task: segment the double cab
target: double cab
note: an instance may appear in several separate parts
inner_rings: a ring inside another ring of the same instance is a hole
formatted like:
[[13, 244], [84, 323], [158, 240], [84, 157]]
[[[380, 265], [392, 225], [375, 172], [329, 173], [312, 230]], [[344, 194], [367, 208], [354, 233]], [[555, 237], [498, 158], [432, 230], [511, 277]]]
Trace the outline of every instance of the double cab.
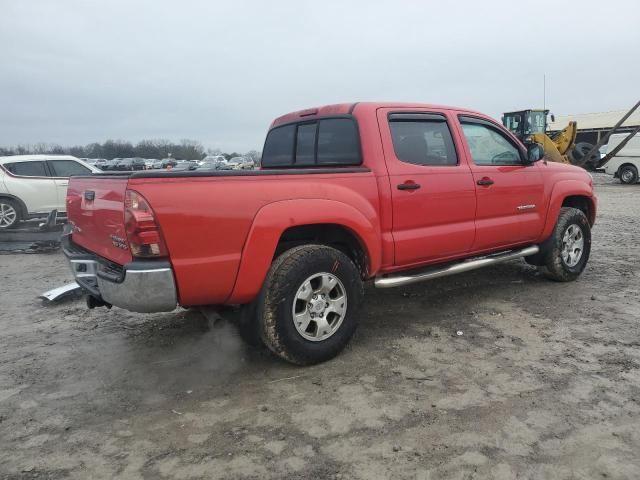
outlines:
[[253, 342], [262, 342], [283, 359], [301, 365], [321, 362], [338, 354], [354, 333], [367, 280], [378, 288], [396, 287], [518, 258], [542, 268], [553, 281], [570, 281], [578, 277], [588, 262], [597, 204], [590, 174], [578, 167], [545, 161], [540, 144], [524, 145], [493, 118], [468, 109], [413, 103], [360, 103], [323, 106], [286, 114], [271, 122], [258, 170], [221, 170], [117, 172], [71, 178], [67, 201], [69, 224], [63, 247], [79, 284], [87, 291], [90, 306], [116, 306], [136, 312], [171, 311], [179, 305], [187, 307], [210, 305], [237, 307], [242, 336]]

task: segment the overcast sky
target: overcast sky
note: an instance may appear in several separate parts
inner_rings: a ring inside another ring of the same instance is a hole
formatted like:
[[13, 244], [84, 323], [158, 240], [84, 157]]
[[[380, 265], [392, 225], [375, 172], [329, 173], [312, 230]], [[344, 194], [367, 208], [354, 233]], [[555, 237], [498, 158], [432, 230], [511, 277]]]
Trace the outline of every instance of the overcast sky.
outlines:
[[43, 142], [81, 144], [113, 138], [136, 142], [143, 138], [196, 139], [208, 147], [242, 151], [261, 148], [269, 121], [283, 113], [323, 104], [364, 100], [395, 100], [457, 105], [477, 109], [498, 118], [502, 111], [543, 105], [543, 73], [547, 78], [547, 105], [555, 114], [605, 111], [629, 108], [640, 96], [640, 1], [436, 1], [276, 1], [111, 0], [107, 1], [37, 0], [0, 0], [0, 145]]

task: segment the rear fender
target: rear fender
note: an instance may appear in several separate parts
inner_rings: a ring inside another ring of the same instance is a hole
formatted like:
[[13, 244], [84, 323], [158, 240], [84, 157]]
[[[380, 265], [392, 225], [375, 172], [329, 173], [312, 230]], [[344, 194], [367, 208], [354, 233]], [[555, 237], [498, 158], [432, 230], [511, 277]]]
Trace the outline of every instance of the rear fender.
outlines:
[[379, 226], [354, 207], [338, 201], [322, 199], [298, 199], [281, 201], [269, 204], [261, 208], [256, 215], [244, 245], [239, 270], [233, 291], [226, 304], [244, 304], [254, 299], [259, 292], [272, 262], [278, 243], [284, 231], [291, 227], [316, 224], [335, 224], [347, 228], [359, 239], [367, 258], [367, 271], [371, 274], [377, 271], [381, 264], [381, 247]]
[[538, 240], [542, 241], [546, 240], [552, 233], [557, 221], [563, 203], [566, 198], [572, 196], [581, 196], [586, 198], [590, 204], [590, 210], [589, 221], [592, 226], [595, 222], [595, 218], [597, 203], [591, 187], [587, 184], [583, 182], [575, 180], [563, 180], [556, 183], [553, 188], [547, 212], [545, 225], [542, 234]]

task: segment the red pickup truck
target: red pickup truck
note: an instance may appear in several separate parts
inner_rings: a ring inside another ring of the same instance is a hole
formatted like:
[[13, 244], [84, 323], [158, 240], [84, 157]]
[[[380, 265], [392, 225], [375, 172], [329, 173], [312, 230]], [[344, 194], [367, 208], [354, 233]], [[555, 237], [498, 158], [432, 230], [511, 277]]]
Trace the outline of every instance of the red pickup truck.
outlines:
[[523, 145], [499, 123], [481, 113], [453, 107], [403, 103], [356, 103], [332, 105], [287, 114], [272, 121], [258, 171], [153, 171], [105, 173], [71, 178], [68, 189], [67, 206], [69, 229], [62, 242], [77, 282], [87, 291], [89, 306], [113, 305], [136, 312], [171, 311], [177, 306], [240, 305], [243, 335], [263, 342], [278, 355], [295, 364], [312, 364], [336, 356], [355, 331], [365, 280], [380, 288], [399, 286], [518, 258], [545, 269], [549, 277], [560, 282], [576, 279], [587, 263], [597, 207], [590, 174], [577, 167], [544, 161], [540, 144]]

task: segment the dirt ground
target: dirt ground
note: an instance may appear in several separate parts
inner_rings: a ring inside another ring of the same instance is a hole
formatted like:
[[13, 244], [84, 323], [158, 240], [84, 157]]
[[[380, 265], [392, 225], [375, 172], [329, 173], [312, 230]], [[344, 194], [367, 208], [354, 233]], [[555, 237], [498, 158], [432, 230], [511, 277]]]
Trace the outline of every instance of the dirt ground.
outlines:
[[233, 326], [206, 312], [178, 310], [168, 314], [141, 315], [115, 309], [87, 310], [82, 299], [46, 306], [36, 296], [72, 279], [61, 254], [0, 256], [0, 478], [124, 478], [128, 479], [263, 478], [571, 479], [640, 479], [640, 280], [638, 270], [640, 259], [640, 186], [627, 187], [599, 174], [596, 181], [600, 207], [590, 263], [580, 280], [567, 284], [550, 283], [522, 261], [395, 290], [368, 290], [359, 328], [348, 349], [333, 361], [309, 368], [298, 368], [242, 344]]

